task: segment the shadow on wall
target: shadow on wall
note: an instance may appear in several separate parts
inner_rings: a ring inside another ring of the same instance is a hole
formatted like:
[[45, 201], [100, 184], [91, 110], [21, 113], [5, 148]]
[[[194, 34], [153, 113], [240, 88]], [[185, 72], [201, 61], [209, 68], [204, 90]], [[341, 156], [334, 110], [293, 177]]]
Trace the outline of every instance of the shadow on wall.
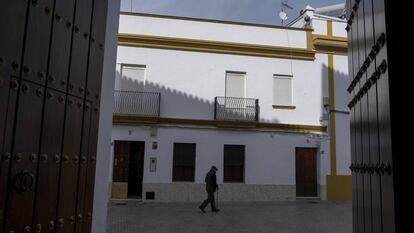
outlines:
[[[142, 82], [127, 76], [122, 76], [118, 70], [116, 73], [115, 90], [134, 91], [157, 92], [161, 93], [160, 116], [163, 117], [176, 118], [193, 119], [214, 120], [215, 103], [214, 100], [215, 96], [211, 96], [211, 100], [204, 99], [197, 96], [174, 89], [146, 80], [145, 84]], [[246, 111], [240, 111], [240, 109], [232, 110], [233, 105], [229, 102], [221, 105], [221, 113], [217, 113], [218, 116], [222, 116], [225, 119], [239, 120], [247, 118], [254, 119], [254, 109], [250, 108]], [[272, 118], [272, 120], [260, 118], [260, 122], [271, 122], [276, 123], [278, 122], [277, 118]], [[237, 107], [249, 105], [249, 104], [237, 102]], [[260, 115], [260, 101], [259, 103], [259, 117]]]
[[[348, 104], [349, 99], [349, 95], [347, 91], [349, 84], [349, 79], [348, 75], [344, 73], [334, 69], [333, 71], [334, 83], [336, 89], [333, 90], [335, 94], [334, 105], [335, 103], [334, 109], [331, 109], [330, 105], [325, 108], [321, 108], [321, 116], [325, 116], [322, 114], [329, 114], [329, 110], [330, 110], [334, 110], [340, 113], [349, 113]], [[321, 82], [322, 88], [322, 96], [324, 97], [328, 97], [328, 103], [330, 103], [330, 98], [334, 98], [329, 96], [330, 91], [329, 80], [329, 67], [323, 63], [322, 68], [322, 84]], [[324, 106], [323, 99], [322, 97], [321, 101], [321, 106]], [[327, 124], [330, 118], [326, 118], [326, 122]]]
[[118, 90], [141, 91], [150, 92], [157, 92], [161, 93], [160, 116], [174, 118], [197, 119], [207, 119], [209, 120], [214, 119], [214, 99], [210, 100], [206, 100], [193, 95], [188, 94], [181, 91], [164, 86], [147, 80], [144, 86], [144, 83], [126, 76], [121, 77], [121, 76], [118, 70], [116, 73], [115, 89]]

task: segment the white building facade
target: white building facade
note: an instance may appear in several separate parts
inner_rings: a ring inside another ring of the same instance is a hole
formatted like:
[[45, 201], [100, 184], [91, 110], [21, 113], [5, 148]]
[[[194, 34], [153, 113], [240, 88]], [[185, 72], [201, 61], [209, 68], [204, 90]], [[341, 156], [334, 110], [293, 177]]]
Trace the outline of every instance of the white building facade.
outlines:
[[351, 181], [349, 169], [350, 160], [349, 115], [347, 111], [347, 65], [345, 21], [340, 18], [316, 14], [314, 9], [307, 7], [298, 19], [292, 22], [291, 27], [287, 27], [136, 13], [121, 13], [119, 27], [117, 65], [115, 84], [115, 110], [113, 119], [112, 142], [111, 184], [113, 198], [141, 198], [145, 201], [170, 202], [175, 201], [201, 201], [206, 197], [204, 179], [212, 164], [219, 168], [217, 177], [220, 188], [220, 201], [266, 201], [293, 200], [299, 197], [308, 197], [324, 199], [350, 199]]

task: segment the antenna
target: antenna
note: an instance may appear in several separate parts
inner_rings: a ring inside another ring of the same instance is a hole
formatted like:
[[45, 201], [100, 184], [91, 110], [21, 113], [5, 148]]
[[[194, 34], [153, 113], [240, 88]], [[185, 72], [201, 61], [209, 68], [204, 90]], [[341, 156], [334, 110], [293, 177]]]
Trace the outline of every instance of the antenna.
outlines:
[[282, 21], [281, 22], [282, 26], [284, 24], [282, 23], [288, 19], [288, 17], [286, 10], [288, 10], [286, 9], [293, 10], [293, 7], [288, 4], [288, 0], [283, 0], [285, 1], [281, 1], [281, 11], [279, 12], [279, 16]]

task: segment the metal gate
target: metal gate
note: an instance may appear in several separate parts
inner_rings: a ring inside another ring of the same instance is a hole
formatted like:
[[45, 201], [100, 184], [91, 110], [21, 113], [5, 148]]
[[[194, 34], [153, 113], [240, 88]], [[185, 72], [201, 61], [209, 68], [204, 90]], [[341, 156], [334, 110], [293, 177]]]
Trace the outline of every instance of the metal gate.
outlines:
[[391, 109], [391, 103], [396, 104], [399, 100], [396, 96], [398, 92], [402, 92], [403, 83], [398, 81], [401, 73], [407, 71], [406, 58], [395, 55], [406, 42], [413, 43], [401, 37], [399, 29], [412, 14], [413, 6], [410, 0], [406, 2], [386, 0], [347, 0], [347, 26], [349, 46], [348, 51], [350, 83], [348, 90], [350, 97], [349, 107], [351, 112], [351, 140], [352, 162], [350, 168], [352, 172], [353, 184], [353, 233], [391, 233], [403, 231], [398, 217], [404, 203], [400, 197], [406, 184], [401, 181], [403, 169], [397, 169], [407, 160], [401, 156], [397, 158], [399, 147], [404, 144], [397, 137], [398, 119], [397, 108]]
[[107, 0], [1, 0], [0, 5], [0, 100], [0, 150], [1, 154], [0, 177], [0, 233], [35, 232], [90, 232], [92, 215], [95, 168], [101, 84], [107, 9]]

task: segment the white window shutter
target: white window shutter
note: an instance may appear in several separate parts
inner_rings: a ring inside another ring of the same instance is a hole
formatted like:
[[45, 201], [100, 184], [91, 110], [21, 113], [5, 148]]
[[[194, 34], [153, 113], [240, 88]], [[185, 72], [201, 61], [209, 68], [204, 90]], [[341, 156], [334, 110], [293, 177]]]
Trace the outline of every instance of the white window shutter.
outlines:
[[144, 90], [145, 80], [145, 67], [129, 65], [122, 65], [121, 78], [125, 84], [126, 85], [122, 85], [122, 90], [135, 91], [142, 91]]
[[275, 75], [273, 81], [273, 90], [274, 100], [273, 100], [275, 105], [292, 105], [292, 77], [290, 76], [281, 76]]
[[245, 96], [245, 74], [241, 73], [237, 73], [227, 72], [226, 75], [226, 89], [225, 96], [228, 97], [237, 97], [244, 98]]

